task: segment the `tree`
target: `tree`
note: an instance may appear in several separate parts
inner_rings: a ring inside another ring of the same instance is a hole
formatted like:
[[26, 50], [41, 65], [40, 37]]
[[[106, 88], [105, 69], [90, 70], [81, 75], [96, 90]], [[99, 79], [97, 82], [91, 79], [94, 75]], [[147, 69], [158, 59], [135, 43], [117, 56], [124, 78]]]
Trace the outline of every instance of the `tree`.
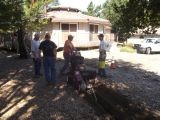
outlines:
[[157, 32], [155, 30], [155, 29], [160, 27], [160, 0], [149, 0], [148, 8], [149, 12], [149, 21], [150, 23], [149, 24], [152, 28], [153, 33]]
[[93, 16], [100, 17], [101, 17], [101, 13], [102, 9], [101, 5], [99, 5], [95, 7], [94, 11], [95, 15]]
[[41, 25], [47, 23], [47, 21], [46, 21], [41, 18], [43, 13], [45, 12], [44, 7], [48, 5], [49, 2], [51, 2], [51, 0], [6, 0], [0, 2], [0, 25], [0, 30], [3, 31], [16, 31], [18, 36], [19, 49], [20, 57], [23, 58], [27, 58], [28, 55], [27, 52], [26, 48], [24, 44], [25, 31], [28, 30], [35, 30], [40, 29]]
[[87, 15], [98, 17], [101, 17], [101, 12], [102, 8], [101, 5], [95, 6], [92, 1], [91, 1], [88, 6], [87, 8], [87, 12], [84, 13]]
[[95, 11], [95, 6], [92, 1], [91, 1], [88, 6], [87, 9], [87, 15], [94, 16], [95, 16], [95, 12], [94, 9]]
[[105, 18], [110, 20], [112, 24], [112, 31], [120, 36], [120, 35], [126, 39], [135, 33], [138, 29], [142, 29], [143, 31], [143, 33], [154, 33], [156, 32], [155, 29], [160, 27], [160, 1], [158, 0], [107, 0], [104, 4], [103, 6], [102, 15]]
[[121, 20], [119, 19], [121, 19], [123, 14], [121, 13], [123, 13], [122, 10], [125, 6], [128, 1], [129, 0], [107, 0], [103, 5], [102, 13], [102, 17], [107, 19], [111, 22], [112, 26], [112, 32], [114, 32], [116, 36], [115, 38], [118, 39], [117, 36], [120, 35], [122, 28], [123, 24], [122, 26], [122, 22], [120, 23]]
[[[19, 27], [18, 26], [21, 21], [21, 17], [20, 17], [23, 13], [22, 9], [20, 7], [21, 3], [22, 5], [21, 1], [17, 0], [19, 1], [12, 0], [14, 1], [8, 0], [4, 1], [0, 1], [0, 27], [1, 31], [0, 29], [1, 33], [3, 31], [8, 31], [6, 30], [10, 31], [15, 29]], [[19, 5], [17, 6], [12, 6], [14, 5]]]
[[[140, 29], [144, 32], [142, 33], [148, 34], [155, 33], [155, 29], [160, 27], [160, 1], [158, 0], [129, 0], [129, 1], [123, 11], [122, 11], [124, 15], [122, 17], [123, 17], [123, 22], [125, 23], [129, 22], [129, 24], [131, 28], [132, 29], [128, 31], [132, 33], [136, 31], [134, 30]], [[129, 13], [128, 14], [128, 18], [125, 14]]]
[[60, 5], [59, 0], [53, 0], [48, 4], [48, 8], [50, 8], [52, 6], [56, 6]]

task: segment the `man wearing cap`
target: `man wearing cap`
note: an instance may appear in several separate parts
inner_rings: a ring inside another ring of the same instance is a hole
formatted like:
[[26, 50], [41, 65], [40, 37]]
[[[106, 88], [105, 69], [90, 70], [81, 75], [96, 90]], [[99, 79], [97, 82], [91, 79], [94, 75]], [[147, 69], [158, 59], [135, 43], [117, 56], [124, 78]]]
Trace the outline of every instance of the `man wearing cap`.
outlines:
[[99, 34], [98, 37], [99, 41], [100, 39], [99, 52], [99, 67], [98, 72], [101, 77], [106, 77], [105, 66], [106, 52], [106, 48], [107, 44], [106, 43], [103, 39], [104, 39], [104, 35], [103, 34]]
[[33, 55], [31, 55], [33, 59], [34, 69], [35, 77], [38, 77], [42, 75], [40, 72], [41, 68], [41, 60], [39, 48], [40, 44], [39, 37], [40, 37], [38, 33], [35, 33], [34, 38], [31, 43], [31, 54]]
[[60, 73], [62, 75], [63, 75], [65, 70], [68, 68], [70, 60], [72, 54], [74, 49], [75, 49], [72, 43], [73, 37], [72, 35], [68, 35], [68, 39], [65, 41], [63, 54], [64, 58], [64, 65], [61, 70]]

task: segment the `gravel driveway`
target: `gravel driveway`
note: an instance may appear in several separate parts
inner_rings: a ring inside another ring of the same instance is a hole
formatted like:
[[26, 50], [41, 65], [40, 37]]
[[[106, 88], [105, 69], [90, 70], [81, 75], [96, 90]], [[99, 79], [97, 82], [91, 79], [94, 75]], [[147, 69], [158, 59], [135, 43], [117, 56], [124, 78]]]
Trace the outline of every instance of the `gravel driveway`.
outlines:
[[[104, 79], [103, 81], [110, 87], [120, 92], [132, 100], [139, 102], [145, 106], [149, 109], [155, 111], [159, 113], [160, 109], [160, 54], [150, 54], [152, 55], [141, 54], [131, 53], [121, 52], [117, 50], [113, 53], [108, 53], [107, 56], [108, 61], [113, 56], [115, 57], [114, 58], [117, 62], [118, 67], [115, 69], [111, 69], [109, 68], [110, 62], [106, 63], [109, 65], [106, 68], [107, 73], [109, 77], [108, 79]], [[97, 62], [98, 54], [98, 50], [92, 50], [90, 51], [81, 51], [81, 53], [86, 59], [86, 64], [93, 67], [93, 68], [97, 68], [97, 66], [98, 60]]]
[[[130, 64], [136, 65], [136, 68], [140, 68], [145, 70], [148, 71], [156, 73], [158, 75], [160, 75], [160, 54], [150, 54], [152, 55], [140, 54], [134, 53], [120, 52], [118, 49], [117, 51], [112, 53], [112, 54], [108, 52], [107, 54], [107, 58], [108, 60], [112, 58], [113, 55], [114, 57], [114, 59], [118, 61], [122, 61], [132, 63]], [[82, 56], [84, 56], [86, 58], [90, 59], [95, 58], [93, 59], [98, 58], [98, 49], [94, 50], [86, 51], [81, 51]], [[121, 66], [122, 64], [118, 62], [118, 65]]]
[[[44, 88], [44, 78], [36, 79], [32, 78], [33, 71], [32, 59], [22, 60], [16, 58], [16, 55], [3, 53], [0, 53], [0, 115], [0, 119], [107, 119], [107, 116], [100, 114], [94, 110], [93, 110], [92, 106], [88, 104], [86, 100], [85, 100], [75, 93], [72, 89], [65, 86], [65, 81], [66, 79], [58, 77], [58, 85], [53, 88]], [[112, 88], [117, 91], [121, 92], [125, 96], [134, 101], [139, 102], [144, 105], [149, 109], [160, 113], [160, 73], [159, 69], [160, 65], [160, 54], [147, 55], [139, 54], [134, 54], [115, 51], [114, 53], [114, 57], [118, 64], [118, 68], [114, 69], [109, 68], [110, 61], [106, 69], [108, 75], [108, 79], [99, 79], [106, 83], [108, 87]], [[87, 66], [87, 68], [97, 69], [98, 55], [98, 49], [95, 50], [81, 51], [81, 55], [85, 57], [85, 63]], [[62, 52], [57, 52], [57, 74], [63, 63], [63, 59]], [[108, 54], [108, 61], [113, 55]]]

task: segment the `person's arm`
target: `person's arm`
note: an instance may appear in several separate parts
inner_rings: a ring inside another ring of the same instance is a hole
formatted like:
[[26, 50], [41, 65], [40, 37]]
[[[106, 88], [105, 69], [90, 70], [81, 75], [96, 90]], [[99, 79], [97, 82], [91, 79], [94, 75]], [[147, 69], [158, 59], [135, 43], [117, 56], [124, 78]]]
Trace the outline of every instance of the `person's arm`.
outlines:
[[99, 52], [101, 49], [101, 43], [100, 41], [99, 48]]
[[[38, 46], [37, 51], [37, 58], [41, 58], [41, 51]], [[39, 46], [40, 46], [40, 45], [39, 44]]]
[[77, 47], [76, 49], [71, 41], [70, 46], [70, 48], [71, 52], [76, 51], [77, 51]]
[[33, 39], [31, 43], [31, 48], [32, 58], [35, 58], [36, 56], [35, 51], [35, 47]]
[[104, 40], [104, 48], [102, 48], [106, 51], [108, 47], [108, 42], [107, 44]]
[[77, 51], [77, 48], [75, 47], [74, 46], [72, 43], [73, 47], [73, 50], [76, 51]]
[[41, 41], [39, 48], [39, 52], [41, 55], [42, 50], [43, 46], [42, 48], [42, 43]]
[[57, 45], [53, 42], [54, 49], [53, 50], [54, 56], [56, 56], [57, 52]]

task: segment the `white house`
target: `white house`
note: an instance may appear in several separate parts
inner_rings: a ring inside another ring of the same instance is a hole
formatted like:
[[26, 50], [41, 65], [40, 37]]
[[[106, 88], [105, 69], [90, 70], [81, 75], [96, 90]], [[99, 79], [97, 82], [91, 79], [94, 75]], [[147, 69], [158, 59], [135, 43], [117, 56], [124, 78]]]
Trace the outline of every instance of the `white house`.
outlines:
[[88, 47], [97, 46], [99, 45], [99, 41], [97, 36], [99, 33], [103, 33], [105, 36], [105, 40], [109, 41], [112, 39], [113, 35], [113, 33], [111, 36], [111, 22], [110, 24], [109, 20], [103, 19], [96, 17], [89, 16], [82, 13], [78, 9], [69, 7], [64, 7], [58, 6], [54, 8], [52, 8], [46, 13], [46, 17], [50, 19], [51, 22], [47, 25], [43, 27], [43, 29], [42, 33], [49, 32], [51, 33], [51, 40], [55, 42], [59, 48], [64, 46], [65, 39], [66, 40], [68, 35], [71, 34], [74, 36], [73, 42], [75, 47]]

